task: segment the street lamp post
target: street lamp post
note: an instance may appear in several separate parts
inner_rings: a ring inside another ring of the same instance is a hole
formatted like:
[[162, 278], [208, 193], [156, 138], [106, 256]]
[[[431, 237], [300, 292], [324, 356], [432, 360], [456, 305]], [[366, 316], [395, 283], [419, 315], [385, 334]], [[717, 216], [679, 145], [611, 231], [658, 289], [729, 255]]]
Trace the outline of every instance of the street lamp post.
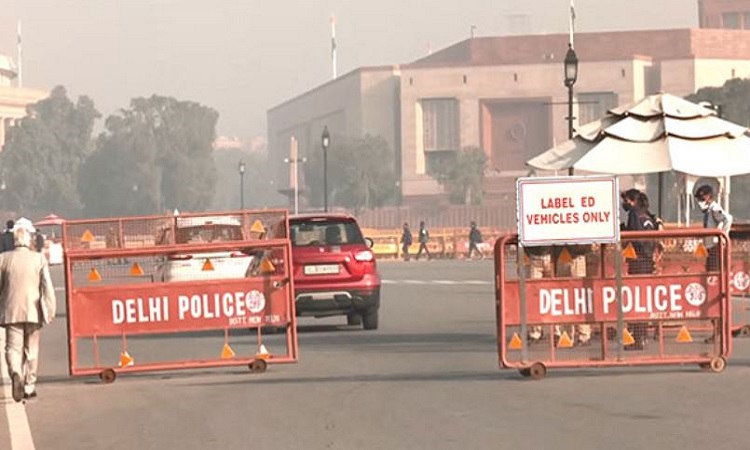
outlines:
[[244, 180], [245, 170], [246, 166], [243, 160], [240, 160], [239, 165], [238, 163], [238, 168], [240, 176], [240, 209], [244, 209]]
[[294, 214], [297, 215], [298, 214], [299, 200], [298, 172], [299, 163], [304, 163], [308, 160], [304, 157], [298, 157], [294, 158], [285, 158], [284, 162], [289, 164], [293, 164], [293, 175], [294, 197]]
[[[574, 119], [573, 112], [573, 87], [577, 80], [578, 70], [578, 59], [571, 42], [570, 44], [564, 60], [564, 83], [568, 90], [568, 114], [567, 118], [568, 122], [568, 139], [573, 139], [573, 123]], [[568, 174], [573, 175], [573, 169], [571, 167]]]
[[322, 135], [322, 142], [324, 165], [324, 170], [323, 174], [324, 182], [324, 211], [328, 213], [328, 199], [327, 176], [327, 150], [329, 146], [330, 142], [330, 135], [328, 131], [327, 126], [325, 126]]

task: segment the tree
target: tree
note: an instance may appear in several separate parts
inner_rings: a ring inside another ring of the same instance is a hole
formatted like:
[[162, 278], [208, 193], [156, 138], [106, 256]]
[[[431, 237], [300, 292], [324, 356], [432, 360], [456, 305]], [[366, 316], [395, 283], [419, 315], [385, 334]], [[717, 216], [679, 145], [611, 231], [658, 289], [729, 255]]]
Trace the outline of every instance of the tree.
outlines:
[[109, 117], [105, 124], [106, 130], [99, 136], [96, 152], [87, 160], [83, 169], [79, 190], [87, 212], [96, 215], [149, 214], [174, 209], [193, 211], [205, 210], [213, 200], [217, 178], [213, 157], [213, 145], [218, 114], [215, 110], [193, 102], [155, 95], [149, 98], [132, 99], [130, 108]]
[[[722, 87], [713, 87], [703, 88], [686, 98], [693, 102], [709, 102], [718, 108], [722, 118], [746, 127], [750, 124], [750, 79], [742, 79], [736, 78], [727, 81]], [[737, 218], [747, 219], [750, 208], [750, 174], [732, 177], [730, 208], [733, 214]], [[704, 156], [710, 159], [710, 154]]]
[[52, 211], [68, 216], [75, 215], [80, 212], [82, 206], [76, 189], [80, 166], [93, 150], [92, 133], [94, 122], [100, 115], [91, 99], [85, 96], [80, 96], [75, 104], [70, 100], [64, 87], [58, 85], [51, 92], [49, 97], [27, 107], [28, 116], [22, 119], [17, 126], [10, 128], [7, 141], [0, 156], [3, 180], [6, 185], [4, 199], [6, 206], [22, 212], [31, 209], [39, 212]]
[[[331, 145], [327, 151], [328, 169], [328, 194], [329, 204], [353, 209], [358, 214], [361, 210], [386, 205], [396, 197], [396, 178], [393, 153], [384, 138], [369, 135], [359, 138], [351, 138], [340, 136], [331, 136]], [[306, 184], [308, 188], [308, 199], [311, 205], [323, 206], [323, 157], [322, 150], [308, 153], [308, 162], [302, 165]]]
[[446, 190], [452, 203], [459, 204], [481, 204], [482, 198], [482, 189], [487, 158], [483, 150], [477, 147], [466, 147], [445, 159], [435, 166], [433, 175]]

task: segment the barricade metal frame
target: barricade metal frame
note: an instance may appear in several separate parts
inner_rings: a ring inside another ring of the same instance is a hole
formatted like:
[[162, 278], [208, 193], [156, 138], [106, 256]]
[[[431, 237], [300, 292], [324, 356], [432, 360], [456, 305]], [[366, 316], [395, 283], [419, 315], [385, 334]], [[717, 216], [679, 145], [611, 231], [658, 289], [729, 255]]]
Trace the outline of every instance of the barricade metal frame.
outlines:
[[[253, 373], [264, 372], [268, 364], [297, 362], [298, 347], [288, 210], [239, 211], [202, 213], [68, 221], [63, 226], [64, 257], [69, 357], [69, 372], [71, 376], [99, 375], [105, 384], [114, 381], [117, 373], [123, 373], [247, 365]], [[74, 285], [73, 265], [77, 263], [95, 263], [103, 260], [157, 257], [179, 254], [239, 251], [262, 257], [270, 270], [243, 278], [171, 281], [152, 280], [142, 284]], [[223, 355], [215, 359], [197, 359], [140, 363], [122, 360], [119, 366], [100, 363], [98, 339], [103, 338], [122, 337], [123, 354], [127, 354], [127, 337], [131, 336], [180, 333], [215, 330], [224, 332], [225, 345], [228, 345], [229, 329], [253, 329], [257, 331], [257, 353], [247, 356]], [[176, 293], [194, 293], [198, 295], [228, 295], [233, 292], [237, 297], [232, 310], [239, 317], [240, 302], [257, 307], [258, 311], [244, 310], [241, 320], [227, 316], [222, 324], [195, 318], [179, 322], [164, 312], [165, 323], [155, 327], [124, 323], [105, 322], [101, 312], [107, 308], [95, 304], [116, 295], [126, 299], [129, 290], [131, 296], [163, 295], [166, 311], [174, 302], [168, 297]], [[243, 239], [199, 244], [175, 243], [176, 220], [202, 219], [207, 217], [223, 217], [242, 218]], [[164, 242], [130, 243], [124, 230], [135, 227], [139, 222], [171, 227], [171, 240]], [[270, 354], [264, 351], [262, 332], [263, 327], [285, 330], [286, 353]], [[116, 230], [117, 238], [116, 245], [93, 249], [82, 235], [94, 228]], [[79, 364], [79, 339], [93, 339], [94, 364], [89, 366]], [[259, 222], [264, 230], [254, 229]], [[272, 261], [284, 268], [279, 271]]]
[[[622, 232], [622, 242], [647, 239], [662, 241], [670, 239], [694, 239], [697, 243], [707, 238], [718, 240], [720, 267], [716, 273], [697, 269], [696, 263], [689, 267], [667, 261], [662, 263], [662, 273], [622, 276], [620, 282], [616, 270], [623, 267], [621, 245], [602, 244], [597, 248], [598, 260], [597, 273], [578, 278], [560, 277], [545, 279], [529, 279], [519, 273], [514, 281], [508, 272], [508, 248], [515, 246], [518, 250], [514, 263], [518, 272], [530, 266], [530, 261], [520, 261], [523, 256], [523, 248], [518, 246], [518, 234], [510, 234], [498, 239], [495, 246], [495, 276], [497, 335], [500, 367], [518, 369], [523, 376], [539, 379], [546, 375], [547, 368], [604, 367], [645, 365], [694, 364], [715, 372], [722, 372], [731, 353], [731, 301], [729, 273], [731, 248], [729, 238], [719, 231], [710, 229], [684, 229], [680, 230]], [[704, 288], [705, 304], [695, 305], [692, 311], [700, 310], [698, 319], [711, 322], [711, 335], [704, 341], [712, 350], [699, 354], [665, 354], [664, 330], [675, 318], [632, 314], [623, 311], [622, 289], [647, 286], [653, 290], [655, 285], [670, 282], [684, 285], [698, 284]], [[535, 324], [545, 326], [551, 337], [553, 326], [590, 325], [600, 333], [601, 347], [576, 355], [558, 358], [558, 342], [550, 338], [547, 347], [541, 350], [548, 357], [539, 359], [540, 351], [529, 357], [528, 322], [536, 314]], [[531, 313], [527, 311], [527, 296], [538, 299], [540, 289], [546, 285], [569, 290], [578, 286], [591, 289], [590, 311], [571, 318], [557, 317], [554, 321], [540, 315], [541, 307]], [[635, 324], [644, 321], [655, 324], [659, 334], [657, 352], [623, 352], [629, 331], [625, 329], [625, 322]], [[604, 300], [596, 294], [605, 285], [617, 296], [614, 300], [617, 316], [602, 305]], [[616, 334], [612, 337], [610, 332], [616, 326]], [[508, 328], [521, 330], [512, 334]], [[580, 319], [584, 315], [593, 319]]]

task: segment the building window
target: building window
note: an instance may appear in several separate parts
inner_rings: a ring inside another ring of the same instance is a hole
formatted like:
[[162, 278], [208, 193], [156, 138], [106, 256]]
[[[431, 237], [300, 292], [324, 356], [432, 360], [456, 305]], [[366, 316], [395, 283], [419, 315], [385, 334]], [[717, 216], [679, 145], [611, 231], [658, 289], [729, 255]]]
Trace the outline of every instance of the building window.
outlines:
[[447, 168], [455, 163], [457, 151], [452, 150], [450, 151], [432, 151], [426, 154], [425, 161], [426, 169], [426, 173], [432, 176], [434, 176], [439, 173], [445, 172]]
[[459, 133], [459, 105], [457, 99], [425, 99], [421, 101], [423, 116], [423, 139], [425, 152], [457, 150], [460, 144]]
[[578, 122], [579, 126], [598, 120], [605, 116], [608, 110], [617, 106], [618, 99], [616, 93], [612, 92], [601, 92], [597, 93], [579, 93], [577, 96], [579, 105], [578, 116]]
[[740, 29], [741, 27], [740, 21], [740, 17], [739, 13], [735, 12], [726, 12], [722, 14], [722, 28], [729, 29]]
[[750, 29], [750, 12], [744, 12], [743, 15], [743, 28], [746, 29]]

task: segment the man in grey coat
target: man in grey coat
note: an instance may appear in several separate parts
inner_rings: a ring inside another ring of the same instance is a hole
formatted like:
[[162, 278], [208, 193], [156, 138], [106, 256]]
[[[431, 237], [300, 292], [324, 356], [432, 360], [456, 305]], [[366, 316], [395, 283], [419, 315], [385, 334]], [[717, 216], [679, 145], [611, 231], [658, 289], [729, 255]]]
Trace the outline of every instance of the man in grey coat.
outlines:
[[52, 322], [56, 312], [56, 299], [47, 262], [43, 255], [30, 249], [35, 230], [32, 223], [26, 217], [16, 221], [12, 230], [15, 242], [14, 250], [0, 254], [0, 326], [5, 327], [6, 337], [5, 355], [12, 383], [12, 393], [15, 401], [36, 397], [35, 383], [36, 385], [41, 326]]

